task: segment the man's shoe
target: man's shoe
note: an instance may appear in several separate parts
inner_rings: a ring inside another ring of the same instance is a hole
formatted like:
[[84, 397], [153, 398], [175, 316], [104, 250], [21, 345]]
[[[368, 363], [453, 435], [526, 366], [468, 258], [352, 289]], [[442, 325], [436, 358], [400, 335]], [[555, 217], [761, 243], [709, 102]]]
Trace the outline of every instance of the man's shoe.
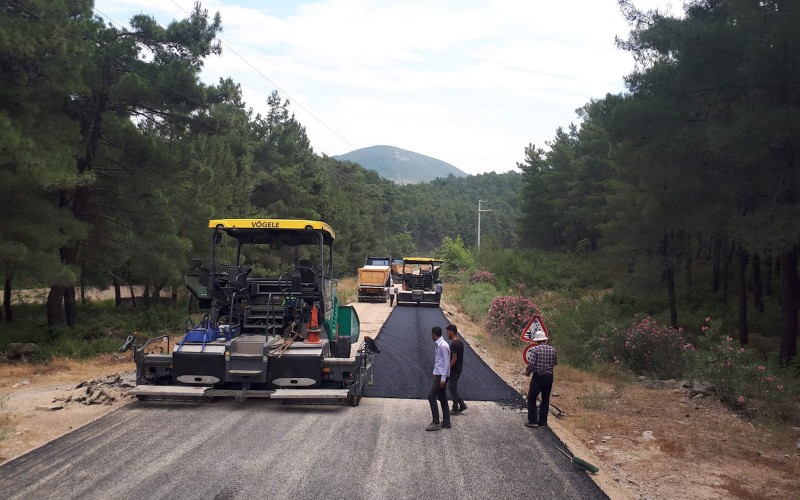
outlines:
[[460, 405], [459, 412], [465, 412], [463, 411], [467, 410], [467, 405], [463, 403]]
[[549, 425], [545, 423], [546, 424], [538, 424], [538, 427], [541, 428], [549, 428]]
[[452, 414], [456, 414], [460, 412], [459, 408], [455, 406], [454, 406], [450, 409], [450, 413]]
[[428, 425], [425, 429], [427, 431], [436, 431], [440, 430], [441, 426], [440, 423], [436, 422], [432, 422], [432, 423]]
[[451, 429], [451, 423], [449, 422], [442, 422], [440, 427], [443, 429]]
[[524, 426], [532, 428], [536, 428], [541, 427], [537, 424], [528, 422], [524, 424], [526, 425]]

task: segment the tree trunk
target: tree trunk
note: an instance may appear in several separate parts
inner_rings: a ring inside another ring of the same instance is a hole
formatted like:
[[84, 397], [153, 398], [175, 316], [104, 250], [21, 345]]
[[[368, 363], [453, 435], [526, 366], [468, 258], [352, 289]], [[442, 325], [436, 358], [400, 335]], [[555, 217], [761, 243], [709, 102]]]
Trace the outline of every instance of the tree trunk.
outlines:
[[752, 259], [752, 264], [753, 272], [752, 270], [753, 284], [753, 301], [755, 309], [760, 313], [764, 314], [763, 292], [761, 268], [761, 261], [760, 256], [756, 254]]
[[77, 311], [75, 293], [75, 286], [66, 286], [64, 293], [64, 298], [66, 322], [69, 327], [74, 327], [77, 323]]
[[693, 264], [691, 239], [687, 233], [685, 240], [685, 244], [686, 264], [685, 268], [686, 278], [686, 284], [689, 289], [693, 286], [693, 277], [692, 270]]
[[675, 288], [674, 268], [673, 247], [670, 234], [664, 234], [663, 250], [664, 254], [665, 277], [668, 293], [671, 324], [673, 328], [677, 328], [677, 310]]
[[747, 345], [749, 338], [747, 315], [747, 297], [746, 274], [747, 266], [749, 258], [748, 254], [744, 249], [740, 247], [738, 252], [739, 256], [739, 267], [738, 271], [739, 285], [739, 341], [740, 345]]
[[5, 315], [5, 322], [10, 324], [13, 320], [13, 317], [11, 300], [12, 286], [12, 277], [7, 276], [5, 280], [4, 287], [4, 297], [3, 308]]
[[159, 284], [154, 287], [153, 296], [155, 304], [160, 302], [160, 296], [161, 292], [164, 288], [166, 286], [167, 280], [168, 279], [163, 279]]
[[84, 271], [84, 267], [82, 264], [81, 268], [80, 281], [80, 300], [82, 305], [86, 305], [85, 284]]
[[782, 363], [786, 364], [796, 355], [798, 326], [798, 296], [800, 289], [797, 272], [798, 258], [798, 246], [781, 256], [781, 284], [782, 312], [781, 341], [779, 356]]
[[115, 306], [119, 307], [122, 303], [121, 292], [121, 288], [119, 280], [114, 275], [113, 281], [115, 300]]
[[177, 288], [173, 286], [171, 289], [171, 301], [173, 304], [177, 304], [178, 299], [178, 295]]
[[714, 238], [712, 245], [712, 277], [711, 290], [714, 295], [719, 291], [720, 281], [720, 273], [721, 259], [720, 257], [722, 252], [721, 247], [721, 237], [717, 235]]
[[766, 276], [764, 284], [764, 292], [767, 297], [772, 297], [774, 292], [773, 291], [773, 283], [772, 285], [773, 277], [773, 258], [770, 252], [765, 260], [766, 262]]
[[56, 326], [63, 325], [65, 321], [63, 308], [64, 292], [65, 287], [62, 285], [52, 285], [49, 292], [46, 303], [47, 326]]
[[[63, 301], [64, 310], [64, 315], [58, 324], [63, 324], [64, 320], [70, 327], [75, 326], [77, 318], [77, 310], [75, 298], [75, 289], [74, 284], [68, 285], [57, 285], [60, 289], [60, 295], [59, 300]], [[85, 214], [88, 206], [89, 194], [88, 188], [84, 186], [79, 186], [72, 195], [72, 212], [76, 219], [81, 220], [85, 220], [84, 214]], [[77, 266], [78, 260], [79, 242], [73, 242], [60, 248], [60, 254], [61, 262], [67, 266]], [[50, 303], [51, 297], [48, 295], [48, 324], [50, 324]], [[62, 208], [66, 206], [65, 196], [62, 192], [61, 197], [61, 204]], [[55, 285], [51, 290], [56, 289]]]
[[143, 303], [146, 307], [150, 305], [151, 305], [151, 292], [150, 285], [146, 285], [144, 286], [143, 295]]
[[134, 287], [130, 284], [129, 283], [129, 287], [131, 302], [131, 304], [133, 308], [136, 308], [136, 301]]
[[[81, 175], [91, 171], [103, 131], [103, 123], [104, 113], [108, 108], [110, 77], [112, 58], [108, 56], [104, 59], [102, 89], [92, 94], [96, 101], [96, 106], [92, 120], [92, 125], [88, 130], [88, 135], [84, 139], [84, 155], [77, 160], [77, 170]], [[66, 208], [71, 202], [71, 211], [77, 221], [87, 221], [89, 214], [88, 210], [90, 199], [89, 187], [85, 185], [78, 185], [69, 197], [66, 193], [61, 193], [61, 207]], [[74, 326], [77, 319], [77, 313], [74, 286], [65, 287], [60, 285], [61, 292], [59, 300], [63, 301], [65, 307], [67, 324]], [[61, 249], [61, 261], [66, 265], [77, 265], [78, 253], [80, 242], [73, 242]], [[51, 313], [56, 314], [55, 303], [56, 297], [52, 292], [57, 287], [53, 287], [48, 298], [48, 308], [47, 313], [49, 326], [51, 319]], [[63, 315], [58, 323], [63, 323]], [[61, 317], [61, 304], [58, 308]]]
[[722, 294], [721, 301], [723, 305], [727, 305], [728, 301], [727, 302], [728, 290], [729, 258], [727, 240], [727, 236], [724, 236], [722, 242], [722, 250], [721, 255], [722, 259], [721, 272], [721, 290]]
[[[75, 288], [73, 284], [68, 286], [63, 286], [63, 291], [62, 298], [64, 305], [65, 320], [68, 326], [75, 326], [77, 317], [77, 313], [75, 297]], [[74, 263], [75, 261], [74, 257], [69, 259], [65, 259], [65, 263], [70, 264]]]

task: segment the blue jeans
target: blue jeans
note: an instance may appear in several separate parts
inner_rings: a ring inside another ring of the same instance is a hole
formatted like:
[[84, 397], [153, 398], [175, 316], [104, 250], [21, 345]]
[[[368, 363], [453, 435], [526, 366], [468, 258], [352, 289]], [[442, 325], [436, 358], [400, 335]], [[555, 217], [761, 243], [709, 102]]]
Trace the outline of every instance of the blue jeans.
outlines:
[[[534, 424], [543, 425], [547, 425], [547, 420], [549, 412], [549, 401], [553, 383], [553, 374], [546, 375], [540, 374], [533, 374], [530, 385], [528, 396], [528, 422]], [[536, 407], [536, 400], [539, 394], [541, 394], [541, 400], [537, 420]]]

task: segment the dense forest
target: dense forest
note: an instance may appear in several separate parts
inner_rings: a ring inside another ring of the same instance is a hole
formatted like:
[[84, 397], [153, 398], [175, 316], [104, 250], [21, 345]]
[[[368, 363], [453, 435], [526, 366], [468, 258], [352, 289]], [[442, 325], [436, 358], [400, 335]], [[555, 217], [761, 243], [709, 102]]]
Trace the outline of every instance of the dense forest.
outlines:
[[[739, 343], [748, 344], [748, 304], [750, 297], [756, 312], [764, 313], [764, 296], [776, 294], [782, 310], [780, 357], [786, 359], [796, 355], [798, 299], [798, 254], [800, 237], [800, 37], [795, 27], [800, 19], [800, 4], [787, 0], [709, 0], [688, 2], [683, 19], [638, 11], [630, 0], [618, 2], [632, 27], [630, 38], [617, 41], [620, 48], [633, 54], [639, 68], [626, 78], [628, 92], [594, 100], [580, 110], [581, 125], [558, 130], [547, 151], [530, 144], [523, 165], [522, 243], [554, 250], [603, 249], [608, 257], [616, 256], [640, 282], [649, 276], [661, 282], [667, 290], [671, 323], [678, 327], [677, 300], [679, 290], [708, 289], [726, 303], [729, 290], [738, 293]], [[711, 268], [707, 283], [697, 283], [695, 268]]]
[[[561, 127], [544, 147], [520, 145], [519, 172], [438, 179], [427, 183], [399, 186], [355, 164], [316, 154], [290, 103], [273, 91], [265, 115], [253, 114], [232, 76], [209, 86], [198, 78], [204, 60], [218, 54], [222, 20], [197, 4], [189, 17], [162, 26], [146, 14], [133, 17], [130, 31], [105, 22], [94, 14], [91, 0], [1, 0], [0, 24], [0, 273], [4, 280], [4, 318], [13, 319], [9, 293], [16, 288], [47, 286], [47, 324], [76, 323], [76, 286], [146, 284], [150, 295], [179, 285], [190, 260], [207, 252], [207, 219], [217, 217], [321, 218], [337, 230], [337, 266], [340, 275], [350, 274], [367, 254], [435, 253], [454, 239], [473, 250], [477, 240], [477, 201], [486, 200], [481, 233], [482, 252], [534, 250], [587, 257], [611, 275], [613, 286], [644, 294], [663, 289], [671, 323], [678, 327], [680, 305], [705, 292], [724, 305], [735, 295], [740, 343], [748, 343], [748, 314], [762, 314], [767, 300], [780, 307], [781, 359], [795, 357], [800, 293], [797, 268], [800, 249], [800, 186], [798, 136], [800, 129], [800, 5], [792, 0], [699, 0], [688, 3], [681, 18], [638, 10], [627, 0], [618, 2], [631, 27], [630, 36], [616, 42], [637, 61], [637, 69], [626, 77], [626, 92], [595, 98], [578, 110], [578, 123]], [[493, 262], [476, 252], [477, 261], [490, 268]]]
[[485, 216], [483, 236], [505, 244], [513, 243], [515, 202], [520, 174], [488, 174], [465, 179], [452, 178], [416, 186], [398, 186], [355, 164], [315, 154], [303, 127], [290, 112], [290, 103], [272, 92], [266, 115], [254, 114], [242, 99], [241, 87], [231, 78], [223, 78], [215, 85], [204, 85], [198, 77], [204, 60], [222, 51], [216, 38], [222, 27], [220, 15], [212, 16], [198, 3], [189, 17], [162, 27], [146, 14], [132, 17], [129, 31], [96, 17], [91, 0], [17, 0], [0, 2], [0, 69], [0, 209], [0, 274], [4, 279], [4, 315], [7, 322], [13, 319], [10, 296], [14, 288], [48, 286], [47, 313], [49, 325], [76, 322], [76, 286], [145, 284], [148, 297], [180, 284], [192, 257], [206, 256], [208, 245], [207, 221], [211, 218], [262, 217], [322, 219], [338, 232], [336, 260], [339, 275], [351, 275], [367, 254], [396, 254], [431, 253], [444, 237], [462, 235], [468, 244], [475, 241], [478, 198], [497, 200], [491, 217]]

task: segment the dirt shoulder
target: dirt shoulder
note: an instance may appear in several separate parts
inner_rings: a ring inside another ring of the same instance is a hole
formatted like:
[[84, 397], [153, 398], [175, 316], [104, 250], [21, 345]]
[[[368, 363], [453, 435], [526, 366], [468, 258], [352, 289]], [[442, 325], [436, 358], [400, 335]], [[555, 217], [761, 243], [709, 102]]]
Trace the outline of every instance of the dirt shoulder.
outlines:
[[[115, 375], [133, 372], [134, 366], [131, 355], [104, 355], [82, 362], [66, 359], [56, 359], [44, 364], [0, 364], [0, 438], [0, 465], [90, 422], [110, 412], [129, 401]], [[87, 381], [98, 381], [88, 385]], [[109, 383], [103, 384], [107, 378]]]
[[[675, 385], [656, 388], [610, 375], [603, 377], [559, 365], [551, 403], [565, 413], [563, 417], [551, 419], [552, 429], [575, 455], [599, 467], [601, 472], [591, 476], [611, 498], [692, 498], [793, 498], [800, 489], [800, 457], [795, 446], [800, 433], [792, 429], [770, 429], [740, 417], [709, 396], [689, 400], [686, 390]], [[59, 358], [43, 365], [21, 364], [0, 364], [0, 449], [0, 463], [4, 463], [115, 410], [130, 401], [116, 375], [130, 373], [134, 367], [130, 353], [106, 355], [82, 362]], [[458, 326], [464, 337], [482, 358], [514, 388], [525, 394], [529, 379], [525, 377], [521, 352], [501, 345], [485, 337], [483, 327], [470, 321], [446, 296], [441, 308], [447, 318]], [[363, 335], [376, 337], [391, 308], [380, 304], [354, 304], [359, 314]], [[94, 395], [100, 387], [110, 396], [95, 397], [93, 404], [86, 404], [86, 381], [94, 381]], [[521, 413], [520, 426], [526, 420]]]

